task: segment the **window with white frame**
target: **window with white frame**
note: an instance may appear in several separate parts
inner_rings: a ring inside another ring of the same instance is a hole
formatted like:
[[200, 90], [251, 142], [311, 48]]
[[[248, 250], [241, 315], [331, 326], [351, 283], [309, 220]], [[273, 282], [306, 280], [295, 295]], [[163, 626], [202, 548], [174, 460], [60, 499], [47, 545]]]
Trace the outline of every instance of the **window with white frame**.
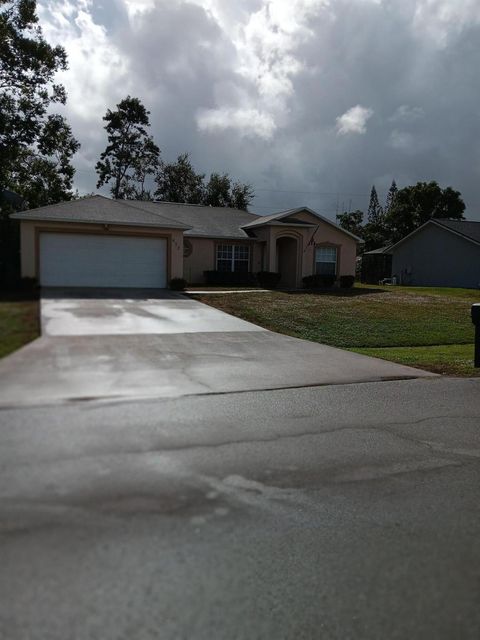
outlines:
[[315, 256], [315, 273], [321, 275], [336, 275], [337, 267], [337, 248], [333, 246], [320, 246], [316, 247]]
[[216, 260], [217, 270], [225, 272], [248, 272], [249, 270], [250, 247], [247, 245], [221, 244], [217, 245]]

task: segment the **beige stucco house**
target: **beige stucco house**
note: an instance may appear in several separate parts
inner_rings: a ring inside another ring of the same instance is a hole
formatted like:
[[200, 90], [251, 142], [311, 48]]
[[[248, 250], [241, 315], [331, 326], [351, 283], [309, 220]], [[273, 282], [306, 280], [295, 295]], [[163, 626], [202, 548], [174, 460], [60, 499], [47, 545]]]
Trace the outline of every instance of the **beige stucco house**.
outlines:
[[267, 216], [262, 216], [234, 209], [174, 203], [113, 200], [99, 195], [87, 198], [40, 208], [12, 215], [21, 224], [21, 265], [23, 277], [36, 278], [42, 286], [73, 286], [161, 288], [167, 286], [171, 278], [184, 278], [191, 284], [204, 283], [205, 271], [256, 273], [260, 271], [280, 272], [280, 286], [291, 288], [302, 286], [302, 277], [313, 274], [354, 275], [358, 238], [310, 209], [303, 207]]

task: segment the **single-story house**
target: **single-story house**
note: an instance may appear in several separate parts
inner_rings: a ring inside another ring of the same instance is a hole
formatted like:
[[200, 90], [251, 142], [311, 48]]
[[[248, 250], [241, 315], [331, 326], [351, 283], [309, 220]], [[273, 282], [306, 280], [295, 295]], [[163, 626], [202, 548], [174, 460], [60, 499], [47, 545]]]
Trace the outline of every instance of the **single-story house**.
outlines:
[[392, 256], [392, 276], [396, 277], [398, 284], [418, 286], [434, 286], [476, 288], [480, 288], [480, 222], [463, 220], [431, 219], [395, 244], [387, 249]]
[[264, 217], [236, 209], [174, 203], [115, 200], [98, 195], [13, 214], [12, 218], [20, 221], [22, 277], [36, 278], [42, 286], [74, 286], [164, 288], [171, 278], [184, 278], [190, 283], [203, 283], [205, 271], [250, 272], [268, 271], [281, 273], [280, 286], [295, 288], [302, 286], [302, 277], [313, 274], [354, 275], [357, 245], [361, 240], [305, 206]]

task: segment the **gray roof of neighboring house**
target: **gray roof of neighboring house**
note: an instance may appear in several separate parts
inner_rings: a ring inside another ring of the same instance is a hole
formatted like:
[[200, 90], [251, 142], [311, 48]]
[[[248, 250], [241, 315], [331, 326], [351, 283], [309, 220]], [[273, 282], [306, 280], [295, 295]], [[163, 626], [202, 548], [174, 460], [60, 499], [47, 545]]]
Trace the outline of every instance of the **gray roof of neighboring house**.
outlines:
[[135, 203], [141, 206], [131, 206], [131, 202], [120, 200], [115, 200], [98, 195], [46, 206], [10, 215], [12, 218], [22, 220], [37, 220], [59, 222], [71, 222], [92, 223], [173, 228], [185, 230], [189, 227], [183, 223], [166, 217], [156, 212], [151, 212], [148, 207], [142, 206], [148, 203], [141, 202]]
[[252, 229], [256, 227], [274, 223], [282, 224], [284, 219], [299, 213], [304, 212], [309, 213], [320, 220], [330, 225], [359, 242], [363, 243], [362, 239], [350, 232], [344, 229], [332, 221], [307, 207], [300, 207], [291, 209], [265, 216], [257, 216], [257, 220], [255, 220], [250, 223], [243, 226], [244, 229]]
[[403, 243], [418, 232], [429, 225], [434, 225], [443, 228], [468, 241], [480, 244], [480, 222], [464, 220], [456, 220], [432, 218], [410, 233], [389, 248], [390, 253], [398, 246]]
[[362, 255], [368, 255], [385, 254], [389, 254], [391, 246], [392, 245], [387, 245], [382, 247], [363, 253], [365, 254]]
[[466, 237], [468, 239], [480, 243], [480, 222], [463, 220], [435, 219], [433, 221], [439, 225]]
[[184, 235], [198, 237], [230, 238], [247, 239], [249, 235], [241, 227], [261, 217], [239, 209], [179, 203], [161, 202], [151, 202], [129, 201], [129, 205], [141, 207], [156, 214], [171, 218], [185, 224], [188, 228]]

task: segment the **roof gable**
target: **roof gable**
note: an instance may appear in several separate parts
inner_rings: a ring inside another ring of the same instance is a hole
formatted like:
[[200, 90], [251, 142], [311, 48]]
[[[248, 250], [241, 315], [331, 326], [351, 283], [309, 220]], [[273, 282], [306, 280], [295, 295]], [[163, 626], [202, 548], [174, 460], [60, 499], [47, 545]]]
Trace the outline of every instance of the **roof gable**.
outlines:
[[[307, 213], [312, 216], [312, 224], [314, 225], [321, 221], [333, 227], [337, 230], [354, 239], [358, 242], [363, 243], [364, 241], [360, 238], [352, 233], [344, 229], [332, 221], [307, 207], [301, 207], [265, 216], [259, 216], [258, 219], [242, 227], [245, 229], [252, 229], [256, 227], [269, 225], [278, 223], [281, 224], [285, 222], [285, 219], [290, 220], [294, 219], [296, 214]], [[304, 225], [306, 221], [299, 221], [299, 225]]]
[[432, 218], [390, 247], [389, 246], [389, 251], [393, 251], [400, 245], [407, 241], [412, 237], [429, 226], [433, 225], [453, 234], [469, 242], [480, 245], [480, 222], [463, 220], [436, 219]]

